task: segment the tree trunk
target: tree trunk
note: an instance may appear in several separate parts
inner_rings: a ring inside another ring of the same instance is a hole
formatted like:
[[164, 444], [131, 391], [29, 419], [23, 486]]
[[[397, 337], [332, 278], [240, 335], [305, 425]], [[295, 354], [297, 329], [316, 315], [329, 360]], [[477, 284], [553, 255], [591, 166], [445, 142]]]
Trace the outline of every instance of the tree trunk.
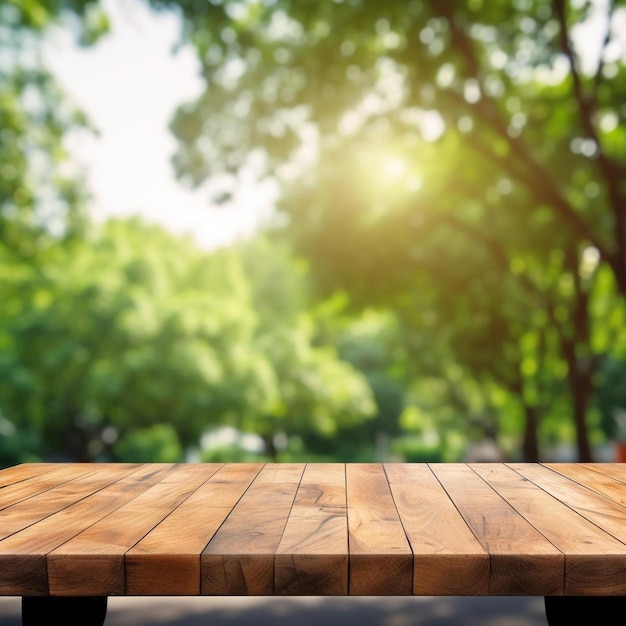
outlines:
[[67, 430], [65, 441], [65, 448], [72, 459], [77, 462], [84, 463], [94, 462], [91, 454], [90, 445], [92, 438], [89, 432], [79, 426], [76, 422]]
[[522, 449], [523, 459], [524, 462], [539, 462], [539, 457], [538, 434], [537, 432], [538, 424], [538, 410], [536, 406], [530, 406], [524, 403], [524, 415], [525, 419]]
[[566, 251], [565, 264], [566, 268], [573, 278], [575, 291], [573, 300], [569, 311], [570, 315], [571, 331], [562, 333], [561, 343], [563, 355], [568, 365], [568, 382], [570, 389], [573, 417], [576, 433], [576, 439], [578, 458], [579, 462], [593, 462], [587, 423], [587, 413], [590, 399], [594, 389], [593, 378], [596, 366], [590, 343], [589, 294], [584, 286], [578, 269], [579, 263], [579, 258], [575, 248], [570, 248]]
[[563, 350], [568, 366], [568, 382], [570, 389], [572, 404], [573, 418], [575, 426], [578, 462], [592, 462], [593, 458], [589, 438], [587, 423], [587, 410], [593, 386], [592, 380], [593, 372], [592, 368], [577, 357], [575, 342], [566, 340], [563, 345]]
[[277, 451], [274, 439], [274, 433], [268, 435], [268, 434], [262, 436], [265, 446], [265, 450], [267, 455], [275, 462], [277, 458], [278, 451]]

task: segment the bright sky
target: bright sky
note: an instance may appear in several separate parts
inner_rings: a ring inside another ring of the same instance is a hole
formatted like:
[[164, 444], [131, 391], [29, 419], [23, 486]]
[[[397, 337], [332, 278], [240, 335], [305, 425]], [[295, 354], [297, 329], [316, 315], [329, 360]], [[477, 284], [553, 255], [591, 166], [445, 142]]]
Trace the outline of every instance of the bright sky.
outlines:
[[[275, 190], [270, 186], [245, 185], [239, 190], [233, 206], [212, 208], [206, 190], [191, 192], [175, 180], [170, 160], [176, 149], [176, 141], [167, 128], [176, 106], [195, 97], [202, 89], [197, 73], [197, 62], [192, 50], [184, 48], [174, 56], [171, 49], [178, 41], [179, 25], [176, 15], [171, 13], [153, 13], [142, 0], [102, 0], [112, 22], [112, 32], [90, 50], [75, 47], [71, 34], [60, 30], [49, 40], [48, 64], [67, 92], [88, 115], [100, 132], [100, 137], [81, 137], [70, 144], [75, 156], [88, 166], [90, 187], [95, 196], [93, 212], [95, 218], [137, 214], [162, 224], [175, 232], [192, 234], [201, 246], [212, 248], [252, 233], [259, 222], [271, 215]], [[585, 46], [601, 40], [604, 23], [604, 0], [598, 0], [595, 16], [587, 26], [573, 34], [579, 44]]]
[[176, 149], [176, 141], [167, 128], [176, 106], [200, 93], [201, 86], [197, 76], [197, 63], [192, 50], [184, 49], [173, 56], [171, 47], [178, 41], [179, 25], [175, 15], [168, 13], [152, 13], [141, 0], [103, 0], [112, 23], [112, 32], [91, 49], [77, 48], [68, 32], [56, 32], [50, 41], [47, 51], [49, 66], [70, 96], [88, 115], [100, 132], [100, 136], [75, 138], [70, 145], [73, 152], [88, 167], [91, 189], [95, 196], [94, 215], [97, 219], [113, 216], [140, 214], [150, 220], [163, 224], [175, 232], [192, 234], [200, 245], [211, 248], [252, 233], [257, 223], [272, 212], [273, 191], [271, 187], [251, 187], [238, 191], [235, 206], [210, 207], [207, 191], [189, 191], [176, 181], [170, 159]]

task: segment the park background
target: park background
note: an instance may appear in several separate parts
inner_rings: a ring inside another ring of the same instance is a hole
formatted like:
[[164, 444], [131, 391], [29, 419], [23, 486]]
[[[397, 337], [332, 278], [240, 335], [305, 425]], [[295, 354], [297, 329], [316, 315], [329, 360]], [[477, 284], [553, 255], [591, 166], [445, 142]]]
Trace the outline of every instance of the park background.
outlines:
[[[9, 0], [0, 4], [0, 466], [29, 461], [296, 461], [620, 460], [620, 443], [626, 436], [626, 3], [620, 0], [406, 1], [325, 0], [317, 2], [282, 0]], [[152, 48], [157, 28], [169, 43]], [[108, 113], [119, 125], [107, 129]]]

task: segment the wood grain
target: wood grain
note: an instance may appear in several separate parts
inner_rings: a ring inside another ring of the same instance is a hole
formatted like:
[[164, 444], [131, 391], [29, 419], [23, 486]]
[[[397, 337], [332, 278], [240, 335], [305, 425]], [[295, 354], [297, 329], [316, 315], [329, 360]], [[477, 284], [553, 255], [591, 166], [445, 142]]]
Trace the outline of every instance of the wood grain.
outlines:
[[[119, 466], [121, 478], [107, 485], [106, 480], [102, 482], [103, 487], [92, 494], [25, 528], [0, 542], [0, 594], [16, 595], [37, 593], [42, 594], [48, 593], [47, 566], [47, 554], [81, 532], [89, 526], [132, 499], [157, 481], [159, 475], [146, 466]], [[23, 572], [17, 578], [15, 572]], [[28, 585], [24, 587], [26, 577]], [[162, 472], [168, 471], [163, 467]]]
[[606, 463], [596, 463], [589, 465], [583, 465], [575, 463], [546, 463], [544, 466], [576, 482], [581, 486], [594, 491], [608, 497], [622, 506], [626, 506], [626, 472], [621, 472], [615, 471], [615, 465]]
[[[605, 595], [626, 595], [626, 534], [625, 519], [626, 509], [607, 497], [580, 485], [568, 478], [539, 465], [528, 465], [514, 464], [510, 466], [527, 480], [526, 485], [531, 481], [542, 490], [535, 498], [543, 504], [524, 514], [554, 545], [566, 555], [564, 593], [568, 594]], [[506, 483], [500, 487], [510, 493], [515, 484], [507, 475]]]
[[260, 470], [261, 464], [226, 465], [213, 473], [205, 471], [207, 480], [188, 498], [126, 553], [126, 595], [198, 595], [201, 591], [200, 568], [200, 554]]
[[[431, 468], [478, 540], [489, 554], [491, 563], [489, 593], [493, 595], [549, 595], [563, 593], [563, 579], [564, 556], [489, 484], [466, 464], [432, 464]], [[526, 494], [527, 506], [532, 506], [538, 493]], [[507, 467], [502, 470], [512, 473]]]
[[69, 467], [51, 483], [44, 477], [42, 484], [46, 486], [43, 491], [38, 489], [31, 497], [24, 499], [20, 496], [20, 501], [4, 509], [0, 518], [0, 540], [59, 511], [68, 506], [86, 497], [131, 471], [127, 466], [118, 466], [113, 465], [101, 468], [92, 464], [90, 471], [85, 471], [85, 466]]
[[0, 595], [325, 595], [626, 595], [626, 464], [376, 463], [76, 464], [23, 464], [0, 471]]
[[387, 463], [385, 469], [404, 530], [408, 538], [414, 557], [413, 593], [417, 595], [484, 595], [488, 594], [490, 569], [489, 556], [469, 528], [467, 524], [429, 467], [424, 464]]
[[346, 467], [350, 564], [350, 583], [349, 594], [354, 595], [411, 595], [413, 587], [413, 556], [392, 497], [391, 491], [381, 464], [348, 464]]
[[[50, 593], [56, 595], [120, 595], [125, 593], [124, 555], [129, 549], [192, 493], [207, 478], [192, 465], [182, 465], [173, 467], [161, 477], [158, 482], [133, 499], [48, 554], [47, 561]], [[164, 476], [170, 480], [161, 480]]]
[[248, 489], [234, 507], [222, 525], [208, 544], [201, 556], [201, 593], [205, 595], [270, 595], [274, 593], [274, 557], [286, 524], [304, 468], [304, 464], [266, 464]]
[[[0, 491], [0, 510], [4, 509], [32, 497], [80, 477], [96, 472], [98, 467], [93, 464], [43, 464], [42, 466], [28, 467], [28, 471], [22, 472], [22, 479], [6, 483]], [[34, 468], [42, 471], [32, 472]]]
[[59, 467], [60, 464], [50, 463], [26, 463], [0, 469], [0, 490], [10, 485], [39, 476], [54, 469]]
[[275, 557], [275, 595], [344, 595], [348, 593], [348, 552], [345, 468], [342, 464], [308, 464], [303, 475]]

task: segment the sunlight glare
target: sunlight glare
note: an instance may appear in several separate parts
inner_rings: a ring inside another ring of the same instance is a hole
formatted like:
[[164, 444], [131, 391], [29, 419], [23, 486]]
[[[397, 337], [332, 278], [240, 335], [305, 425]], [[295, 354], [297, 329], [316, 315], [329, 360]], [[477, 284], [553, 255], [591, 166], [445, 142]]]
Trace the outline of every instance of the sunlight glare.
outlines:
[[391, 157], [386, 163], [383, 169], [385, 177], [392, 180], [396, 180], [402, 177], [406, 173], [407, 167], [406, 162], [402, 159], [398, 157]]

